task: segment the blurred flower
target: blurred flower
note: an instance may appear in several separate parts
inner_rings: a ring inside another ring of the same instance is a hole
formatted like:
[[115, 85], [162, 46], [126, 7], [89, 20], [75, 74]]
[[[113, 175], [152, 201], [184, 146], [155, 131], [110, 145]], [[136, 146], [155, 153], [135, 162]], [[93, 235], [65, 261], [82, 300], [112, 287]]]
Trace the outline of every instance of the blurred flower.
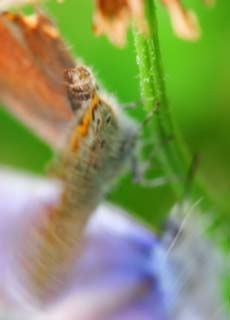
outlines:
[[[93, 28], [96, 35], [100, 35], [105, 34], [115, 44], [122, 47], [126, 41], [126, 35], [131, 19], [135, 21], [137, 28], [140, 32], [146, 33], [148, 29], [147, 23], [145, 15], [144, 0], [95, 0], [94, 28]], [[174, 31], [180, 37], [187, 40], [197, 40], [199, 37], [199, 27], [197, 19], [194, 13], [185, 9], [179, 0], [161, 0], [169, 14]]]
[[57, 203], [61, 190], [61, 186], [57, 181], [44, 179], [1, 169], [0, 174], [0, 318], [14, 320], [126, 320], [130, 319], [152, 320], [171, 319], [169, 320], [212, 319], [224, 320], [228, 319], [221, 299], [219, 279], [224, 270], [226, 263], [222, 256], [209, 240], [205, 239], [203, 234], [208, 225], [197, 210], [196, 206], [187, 204], [182, 211], [180, 206], [174, 206], [161, 241], [145, 228], [133, 220], [124, 212], [113, 206], [102, 204], [96, 211], [87, 226], [82, 243], [83, 252], [80, 258], [77, 254], [68, 277], [68, 281], [58, 283], [58, 290], [55, 295], [40, 301], [30, 291], [30, 278], [23, 266], [18, 259], [19, 255], [33, 244], [18, 239], [25, 239], [30, 230], [32, 218], [36, 215], [37, 221], [41, 218], [43, 211]]
[[[20, 7], [24, 5], [30, 4], [34, 5], [35, 4], [39, 4], [37, 3], [42, 2], [46, 0], [0, 0], [0, 9], [1, 11], [5, 11], [14, 7]], [[55, 0], [58, 2], [62, 2], [65, 0]]]
[[204, 0], [204, 3], [207, 5], [211, 6], [215, 4], [216, 0]]
[[10, 9], [8, 8], [23, 6], [21, 5], [31, 4], [35, 4], [42, 1], [43, 0], [0, 0], [0, 10], [4, 11]]
[[119, 46], [123, 46], [126, 41], [126, 35], [131, 19], [133, 18], [140, 32], [147, 32], [147, 24], [145, 20], [144, 4], [144, 0], [95, 0], [95, 4], [96, 8], [94, 16], [94, 22], [93, 29], [96, 35], [100, 35], [105, 34], [114, 43]]
[[42, 217], [42, 212], [48, 207], [52, 207], [58, 200], [61, 189], [61, 185], [56, 181], [42, 179], [1, 170], [0, 176], [0, 291], [1, 301], [12, 310], [19, 308], [26, 314], [34, 310], [33, 318], [62, 320], [67, 319], [89, 320], [98, 319], [130, 319], [157, 320], [166, 319], [164, 288], [160, 274], [166, 273], [167, 266], [162, 259], [163, 249], [156, 237], [117, 208], [107, 205], [101, 205], [96, 211], [86, 229], [85, 237], [82, 241], [83, 252], [79, 260], [77, 253], [65, 285], [60, 281], [59, 288], [55, 295], [40, 301], [30, 291], [31, 279], [18, 258], [27, 249], [33, 248], [33, 243], [19, 240], [27, 239], [26, 235], [30, 232], [31, 223], [36, 215], [36, 222]]
[[190, 40], [197, 40], [199, 37], [200, 33], [198, 21], [196, 16], [193, 11], [189, 10], [186, 10], [181, 3], [180, 0], [161, 0], [168, 12], [170, 17], [173, 29], [176, 34], [183, 39]]

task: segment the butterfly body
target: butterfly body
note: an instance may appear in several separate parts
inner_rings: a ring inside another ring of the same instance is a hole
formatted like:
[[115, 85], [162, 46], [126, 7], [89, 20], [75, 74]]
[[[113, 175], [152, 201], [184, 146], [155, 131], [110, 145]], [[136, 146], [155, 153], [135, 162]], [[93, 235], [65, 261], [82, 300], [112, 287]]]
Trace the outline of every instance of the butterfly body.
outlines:
[[39, 226], [35, 223], [35, 228], [40, 230], [37, 238], [31, 233], [33, 246], [24, 252], [19, 260], [26, 261], [31, 261], [34, 263], [27, 264], [26, 273], [30, 278], [34, 294], [42, 299], [53, 294], [57, 285], [76, 258], [76, 254], [80, 254], [79, 245], [85, 226], [90, 216], [95, 210], [112, 183], [119, 175], [126, 162], [134, 151], [138, 132], [136, 124], [130, 119], [126, 117], [121, 108], [104, 95], [97, 86], [90, 70], [83, 66], [77, 66], [66, 71], [66, 87], [74, 115], [68, 129], [66, 140], [58, 154], [58, 166], [57, 177], [61, 181], [64, 188], [56, 207], [49, 209], [49, 214], [45, 213], [45, 218]]

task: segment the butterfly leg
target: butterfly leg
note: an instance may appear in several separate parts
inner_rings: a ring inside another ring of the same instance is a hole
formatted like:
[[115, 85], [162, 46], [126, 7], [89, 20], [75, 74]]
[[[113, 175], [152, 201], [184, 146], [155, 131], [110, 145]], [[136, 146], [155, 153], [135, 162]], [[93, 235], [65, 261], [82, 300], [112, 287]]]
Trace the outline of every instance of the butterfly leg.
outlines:
[[133, 181], [136, 184], [138, 184], [143, 187], [157, 187], [163, 185], [167, 183], [167, 179], [164, 177], [152, 178], [154, 179], [148, 179], [145, 177], [145, 173], [147, 172], [149, 167], [149, 163], [145, 163], [141, 165], [140, 164], [136, 156], [134, 154], [131, 159], [131, 169]]
[[132, 102], [125, 103], [121, 105], [122, 109], [134, 109], [140, 106], [141, 105], [143, 105], [143, 101], [144, 100], [140, 99], [139, 100]]

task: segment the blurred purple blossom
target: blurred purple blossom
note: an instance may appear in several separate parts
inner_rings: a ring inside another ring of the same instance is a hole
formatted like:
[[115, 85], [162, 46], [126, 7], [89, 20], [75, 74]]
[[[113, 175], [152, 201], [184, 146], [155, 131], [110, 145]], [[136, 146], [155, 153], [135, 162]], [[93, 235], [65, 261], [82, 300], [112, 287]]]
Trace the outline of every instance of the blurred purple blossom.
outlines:
[[226, 261], [210, 241], [203, 236], [209, 222], [204, 220], [198, 211], [196, 204], [192, 206], [188, 204], [182, 210], [176, 205], [172, 211], [170, 220], [161, 241], [143, 226], [130, 218], [125, 212], [107, 204], [100, 205], [87, 225], [84, 238], [82, 242], [83, 253], [80, 258], [74, 260], [72, 269], [64, 286], [62, 281], [55, 295], [44, 300], [42, 306], [30, 292], [30, 278], [17, 259], [30, 244], [27, 240], [27, 234], [30, 230], [31, 222], [38, 221], [46, 208], [54, 205], [58, 200], [61, 189], [61, 184], [54, 180], [50, 180], [17, 173], [2, 169], [0, 175], [0, 319], [19, 320], [158, 320], [166, 319], [175, 320], [228, 320], [220, 293], [220, 275], [225, 271]]
[[155, 236], [145, 228], [129, 218], [125, 213], [114, 207], [104, 204], [99, 207], [88, 224], [83, 241], [83, 253], [80, 259], [76, 260], [71, 273], [65, 287], [61, 286], [56, 298], [52, 296], [52, 301], [45, 301], [45, 305], [40, 310], [29, 290], [29, 280], [17, 259], [18, 253], [29, 244], [18, 240], [27, 238], [24, 233], [29, 231], [29, 221], [36, 216], [38, 219], [45, 207], [54, 205], [57, 200], [62, 186], [56, 181], [41, 179], [4, 170], [0, 170], [0, 279], [1, 299], [5, 307], [20, 309], [26, 317], [31, 310], [36, 311], [34, 317], [45, 319], [82, 319], [86, 320], [101, 319], [121, 320], [125, 319], [160, 320], [166, 318], [164, 286], [161, 277], [166, 271], [167, 265], [162, 262], [163, 249]]

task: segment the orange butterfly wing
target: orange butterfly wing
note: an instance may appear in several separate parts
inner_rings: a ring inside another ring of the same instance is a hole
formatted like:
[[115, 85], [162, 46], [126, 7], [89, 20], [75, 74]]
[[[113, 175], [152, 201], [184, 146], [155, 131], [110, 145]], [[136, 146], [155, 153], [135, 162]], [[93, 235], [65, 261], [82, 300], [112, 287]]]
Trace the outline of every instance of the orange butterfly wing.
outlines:
[[0, 101], [16, 116], [53, 147], [57, 148], [60, 143], [61, 138], [73, 114], [68, 99], [65, 87], [64, 78], [64, 69], [75, 67], [75, 62], [68, 51], [64, 43], [59, 36], [58, 32], [53, 23], [44, 15], [40, 13], [30, 17], [8, 13], [3, 13], [0, 17]]

